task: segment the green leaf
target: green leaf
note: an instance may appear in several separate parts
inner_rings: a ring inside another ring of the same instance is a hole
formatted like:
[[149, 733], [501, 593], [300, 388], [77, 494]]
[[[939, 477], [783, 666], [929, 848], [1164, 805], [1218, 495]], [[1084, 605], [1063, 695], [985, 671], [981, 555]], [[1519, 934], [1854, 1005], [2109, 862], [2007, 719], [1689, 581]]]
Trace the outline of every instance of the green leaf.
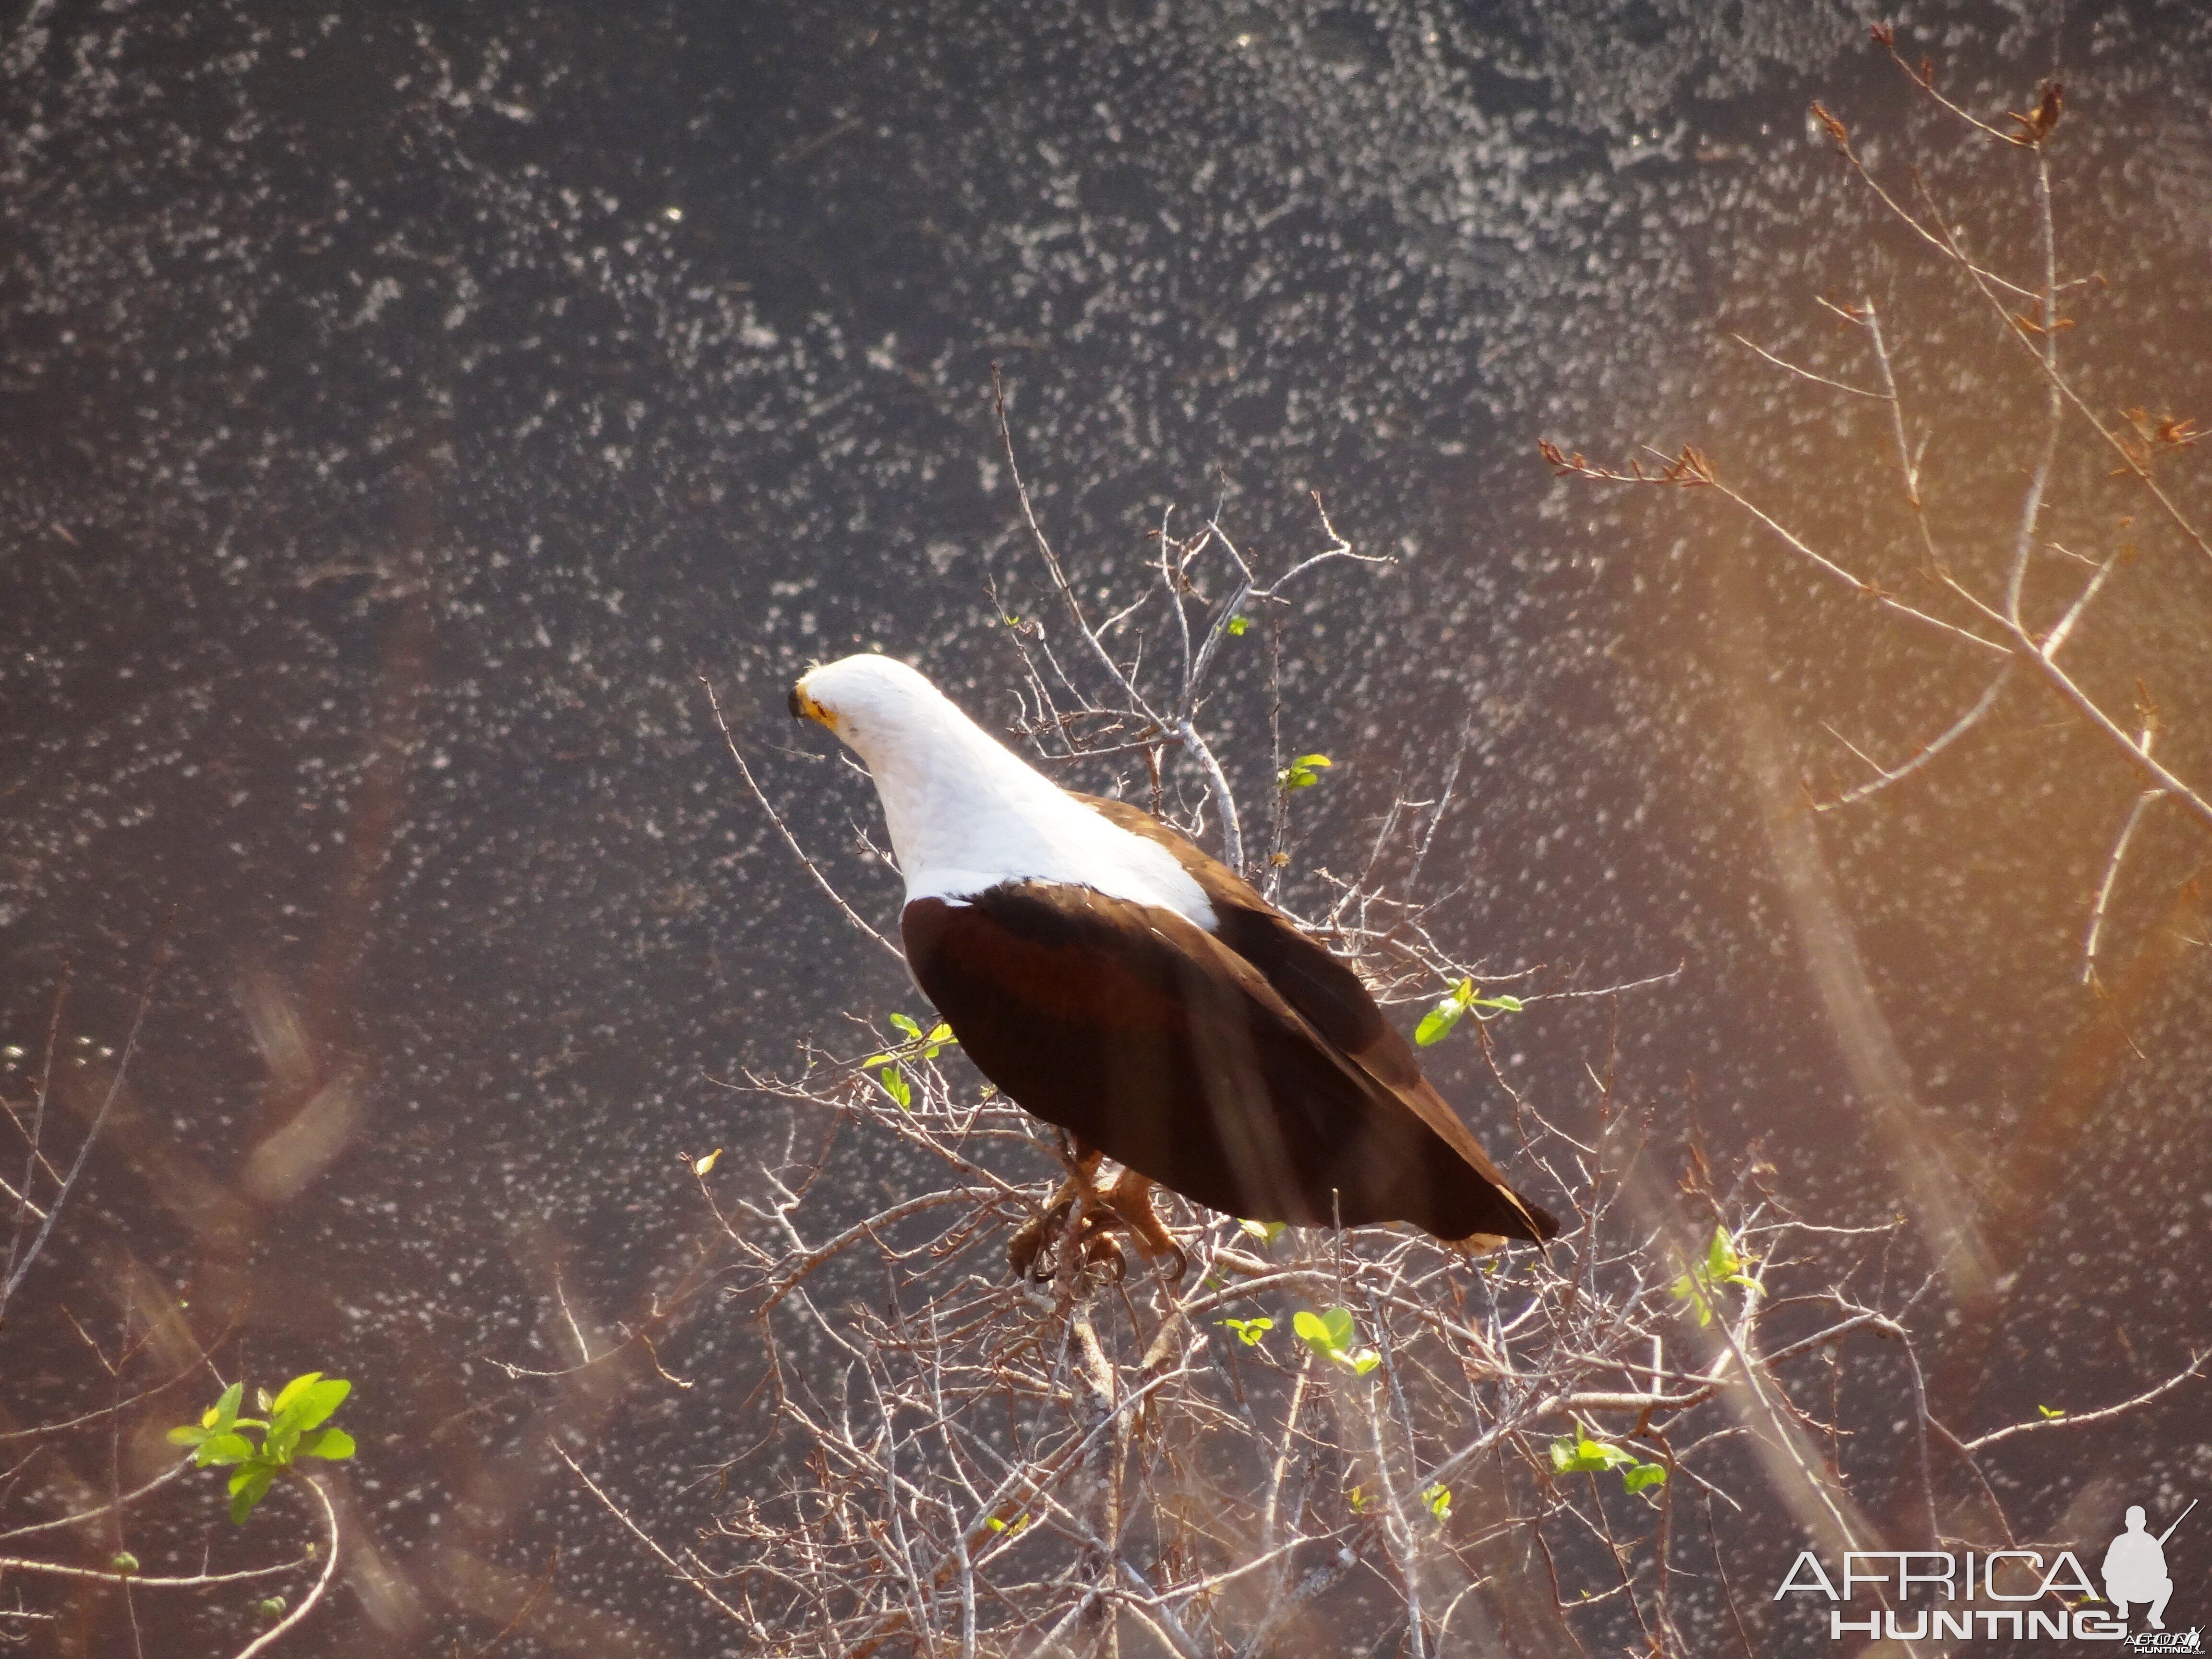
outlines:
[[911, 1111], [912, 1089], [900, 1067], [895, 1064], [884, 1066], [878, 1074], [879, 1082], [886, 1093], [902, 1110]]
[[309, 1390], [310, 1406], [301, 1424], [303, 1428], [311, 1429], [319, 1425], [331, 1415], [350, 1394], [352, 1383], [343, 1379], [325, 1377]]
[[1631, 1494], [1666, 1483], [1668, 1471], [1663, 1465], [1638, 1462], [1625, 1470], [1623, 1475], [1624, 1489]]
[[1296, 1334], [1317, 1353], [1333, 1358], [1340, 1355], [1356, 1331], [1351, 1311], [1340, 1306], [1334, 1306], [1320, 1315], [1303, 1309], [1294, 1316], [1293, 1328]]
[[1318, 781], [1319, 770], [1331, 768], [1333, 763], [1326, 755], [1316, 753], [1299, 757], [1278, 774], [1278, 788], [1285, 791], [1310, 787]]
[[1449, 997], [1436, 1005], [1419, 1023], [1414, 1036], [1416, 1045], [1422, 1047], [1433, 1046], [1451, 1033], [1466, 1012], [1466, 1005]]
[[1471, 979], [1462, 979], [1421, 1021], [1416, 1030], [1415, 1041], [1418, 1045], [1426, 1047], [1441, 1041], [1454, 1030], [1470, 1007], [1481, 1001]]
[[229, 1490], [231, 1495], [230, 1515], [234, 1523], [242, 1523], [266, 1494], [277, 1472], [274, 1467], [264, 1463], [253, 1463], [238, 1470], [230, 1477]]
[[1270, 1244], [1285, 1231], [1286, 1224], [1280, 1222], [1263, 1222], [1249, 1219], [1240, 1219], [1237, 1225], [1242, 1232], [1258, 1240], [1263, 1244]]
[[1315, 1353], [1361, 1376], [1367, 1375], [1380, 1364], [1380, 1356], [1370, 1347], [1352, 1348], [1351, 1345], [1358, 1332], [1352, 1312], [1340, 1306], [1334, 1306], [1321, 1314], [1302, 1310], [1293, 1316], [1293, 1331]]
[[180, 1446], [196, 1446], [203, 1443], [210, 1432], [207, 1429], [197, 1424], [187, 1424], [171, 1428], [167, 1432], [167, 1437], [170, 1443]]
[[112, 1557], [111, 1565], [112, 1571], [124, 1574], [132, 1574], [139, 1571], [141, 1564], [134, 1554], [127, 1551], [119, 1551]]
[[919, 1040], [922, 1036], [922, 1029], [917, 1022], [905, 1014], [895, 1012], [889, 1016], [890, 1023], [909, 1039]]
[[1677, 1300], [1692, 1301], [1700, 1328], [1711, 1325], [1715, 1313], [1713, 1297], [1718, 1285], [1734, 1284], [1755, 1291], [1761, 1288], [1759, 1280], [1746, 1271], [1756, 1260], [1742, 1254], [1738, 1242], [1724, 1227], [1717, 1228], [1703, 1262], [1694, 1262], [1670, 1285], [1670, 1294]]
[[2041, 1417], [2045, 1419], [2062, 1419], [2068, 1414], [2063, 1408], [2055, 1408], [2039, 1404], [2037, 1408]]
[[218, 1431], [226, 1431], [235, 1422], [244, 1394], [244, 1384], [242, 1380], [226, 1388], [210, 1414], [203, 1417], [203, 1425]]
[[263, 1408], [270, 1413], [273, 1419], [281, 1417], [321, 1378], [322, 1372], [309, 1372], [296, 1376], [286, 1384], [273, 1401], [267, 1401], [264, 1390], [263, 1397], [265, 1402]]
[[1240, 637], [1247, 632], [1250, 624], [1249, 617], [1240, 615], [1231, 617], [1226, 624], [1226, 631], [1231, 637]]
[[258, 1455], [256, 1447], [244, 1437], [235, 1432], [225, 1432], [209, 1436], [201, 1444], [194, 1457], [195, 1465], [203, 1468], [227, 1466], [247, 1462]]
[[1710, 1326], [1712, 1317], [1712, 1310], [1700, 1279], [1693, 1273], [1686, 1273], [1676, 1279], [1670, 1287], [1670, 1295], [1676, 1300], [1692, 1300], [1698, 1325], [1702, 1328]]
[[350, 1393], [351, 1384], [343, 1379], [325, 1378], [317, 1371], [294, 1378], [277, 1396], [273, 1411], [271, 1433], [295, 1436], [323, 1424]]
[[327, 1426], [302, 1438], [298, 1455], [331, 1461], [341, 1460], [353, 1456], [356, 1449], [356, 1441], [343, 1429]]
[[1525, 1006], [1520, 998], [1508, 994], [1501, 994], [1495, 996], [1477, 996], [1471, 999], [1472, 1006], [1510, 1012], [1523, 1012]]
[[1218, 1322], [1230, 1330], [1248, 1347], [1258, 1345], [1274, 1327], [1274, 1322], [1269, 1317], [1256, 1317], [1252, 1319], [1225, 1318]]
[[1431, 1485], [1423, 1490], [1421, 1496], [1424, 1502], [1436, 1519], [1440, 1522], [1449, 1519], [1451, 1509], [1451, 1492], [1449, 1487], [1439, 1483]]
[[1592, 1438], [1587, 1431], [1578, 1427], [1575, 1437], [1557, 1438], [1549, 1443], [1549, 1456], [1555, 1474], [1598, 1472], [1614, 1468], [1636, 1465], [1639, 1461], [1632, 1454], [1616, 1445]]
[[1731, 1283], [1758, 1288], [1758, 1281], [1745, 1272], [1756, 1260], [1741, 1253], [1739, 1241], [1730, 1237], [1725, 1228], [1717, 1229], [1708, 1255], [1708, 1267], [1711, 1276], [1716, 1283]]

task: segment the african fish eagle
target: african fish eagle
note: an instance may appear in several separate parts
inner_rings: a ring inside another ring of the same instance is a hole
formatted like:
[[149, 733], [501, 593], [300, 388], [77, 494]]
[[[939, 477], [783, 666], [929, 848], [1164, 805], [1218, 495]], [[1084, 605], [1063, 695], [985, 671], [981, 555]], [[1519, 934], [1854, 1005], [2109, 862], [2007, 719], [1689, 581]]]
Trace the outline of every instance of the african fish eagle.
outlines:
[[1236, 873], [1150, 815], [1125, 803], [1065, 791], [981, 729], [915, 669], [883, 655], [860, 654], [811, 670], [789, 694], [791, 713], [824, 725], [865, 761], [878, 793], [907, 894], [899, 925], [911, 974], [981, 1073], [1024, 1109], [1074, 1136], [1085, 1175], [1102, 1152], [1126, 1171], [1103, 1199], [1157, 1255], [1174, 1251], [1146, 1200], [1152, 1182], [1240, 1218], [1325, 1225], [1406, 1221], [1468, 1249], [1554, 1236], [1557, 1218], [1514, 1189], [1431, 1085], [1357, 975]]

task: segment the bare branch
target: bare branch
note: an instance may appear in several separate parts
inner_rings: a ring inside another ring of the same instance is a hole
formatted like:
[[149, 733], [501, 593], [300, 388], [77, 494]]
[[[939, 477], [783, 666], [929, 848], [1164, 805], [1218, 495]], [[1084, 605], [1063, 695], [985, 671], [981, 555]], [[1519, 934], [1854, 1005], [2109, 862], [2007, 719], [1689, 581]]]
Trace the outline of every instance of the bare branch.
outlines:
[[1895, 402], [1893, 392], [1875, 392], [1859, 387], [1822, 375], [1785, 360], [1738, 333], [1732, 332], [1729, 337], [1765, 360], [1796, 376], [1851, 395], [1883, 402]]
[[2048, 1418], [2008, 1425], [1962, 1443], [1969, 1451], [1977, 1451], [2023, 1434], [2080, 1427], [2115, 1420], [2136, 1413], [2203, 1373], [2206, 1354], [2195, 1354], [2188, 1366], [2141, 1394], [2112, 1406], [2084, 1413], [2067, 1413]]
[[1913, 775], [1978, 724], [1995, 704], [2008, 680], [2014, 665], [2008, 663], [1999, 671], [1973, 704], [1954, 722], [1895, 768], [1884, 768], [1869, 759], [1868, 763], [1876, 773], [1875, 777], [1844, 793], [1832, 800], [1814, 804], [1816, 811], [1826, 811], [1856, 803]]
[[[2148, 808], [2165, 795], [2162, 790], [2147, 790], [2137, 794], [2115, 841], [2096, 892], [2083, 943], [2083, 961], [2080, 979], [2084, 985], [2094, 983], [2101, 934], [2107, 908], [2132, 838]], [[2143, 741], [2148, 748], [2148, 733]]]

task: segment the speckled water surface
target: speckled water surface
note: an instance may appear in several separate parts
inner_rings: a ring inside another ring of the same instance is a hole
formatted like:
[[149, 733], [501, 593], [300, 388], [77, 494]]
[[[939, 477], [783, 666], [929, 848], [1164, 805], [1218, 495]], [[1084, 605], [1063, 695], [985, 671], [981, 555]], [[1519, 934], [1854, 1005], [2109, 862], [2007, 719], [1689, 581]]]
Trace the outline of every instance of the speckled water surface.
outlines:
[[[1928, 403], [1929, 466], [1964, 545], [2003, 545], [2035, 401], [1994, 324], [1887, 228], [1805, 117], [1820, 96], [1893, 169], [1916, 156], [1996, 258], [2027, 256], [2026, 173], [1961, 139], [1866, 42], [1867, 8], [1826, 0], [1540, 0], [1540, 3], [357, 7], [17, 3], [0, 28], [0, 1093], [22, 1103], [66, 961], [63, 1105], [96, 1095], [166, 920], [168, 951], [125, 1093], [61, 1233], [0, 1331], [0, 1408], [23, 1425], [106, 1399], [64, 1312], [112, 1339], [122, 1285], [221, 1301], [258, 1376], [318, 1365], [357, 1381], [349, 1516], [366, 1553], [299, 1651], [442, 1654], [489, 1640], [532, 1583], [557, 1577], [567, 1634], [514, 1630], [499, 1652], [738, 1653], [737, 1636], [646, 1566], [545, 1450], [556, 1424], [674, 1535], [709, 1515], [757, 1375], [751, 1326], [705, 1298], [644, 1368], [585, 1389], [508, 1371], [565, 1363], [563, 1303], [588, 1333], [636, 1317], [698, 1258], [704, 1218], [679, 1158], [763, 1133], [759, 1098], [716, 1085], [915, 996], [809, 886], [732, 772], [697, 682], [711, 677], [767, 787], [864, 911], [888, 921], [898, 887], [854, 834], [875, 812], [864, 783], [789, 728], [782, 694], [809, 660], [880, 645], [1004, 721], [1016, 663], [998, 611], [1046, 615], [989, 414], [995, 360], [1040, 510], [1089, 591], [1133, 576], [1164, 506], [1212, 504], [1271, 562], [1316, 544], [1309, 490], [1385, 569], [1321, 573], [1285, 631], [1287, 740], [1337, 763], [1300, 805], [1299, 881], [1352, 861], [1395, 789], [1423, 787], [1464, 742], [1470, 793], [1430, 854], [1443, 936], [1488, 962], [1668, 985], [1516, 1025], [1504, 1059], [1532, 1095], [1571, 1115], [1607, 1048], [1656, 1143], [1736, 1165], [1754, 1145], [1808, 1214], [1878, 1221], [1905, 1198], [1825, 1012], [1756, 776], [1857, 777], [1826, 730], [1899, 758], [1974, 696], [1978, 665], [1886, 625], [1708, 499], [1555, 481], [1534, 453], [1540, 435], [1613, 460], [1692, 441], [1811, 532], [1901, 570], [1905, 530], [1871, 427], [1729, 341], [1738, 331], [1848, 380], [1868, 371], [1816, 298], [1880, 293]], [[2212, 1235], [2212, 951], [2182, 886], [2212, 845], [2177, 811], [2148, 821], [2113, 896], [2108, 961], [2148, 963], [2118, 1018], [2077, 982], [2088, 902], [2136, 781], [2025, 688], [1984, 734], [1905, 787], [1817, 823], [1834, 894], [1915, 1091], [1968, 1181], [2002, 1188], [2027, 1137], [2043, 1133], [2064, 1172], [2033, 1225], [1978, 1423], [2131, 1393], [2212, 1337], [2198, 1277]], [[1978, 109], [2024, 108], [2057, 59], [2070, 99], [2054, 162], [2070, 271], [2099, 273], [2069, 344], [2100, 407], [2212, 413], [2212, 15], [2176, 4], [1919, 5], [1896, 21]], [[2146, 533], [2094, 668], [2118, 708], [2149, 684], [2178, 768], [2212, 768], [2212, 568]], [[2085, 1431], [2007, 1467], [2023, 1525], [2057, 1528], [2087, 1489], [2197, 1495], [2212, 1476], [2212, 1418], [2187, 1390], [2119, 1434]], [[1258, 637], [1207, 712], [1249, 799], [1268, 786]], [[273, 1174], [255, 1144], [318, 1097], [327, 1144]], [[1479, 1123], [1501, 1109], [1464, 1044], [1434, 1065]], [[845, 1148], [855, 1194], [898, 1187], [890, 1147]], [[190, 1620], [146, 1632], [147, 1651], [209, 1650]], [[2202, 520], [2205, 462], [2171, 475]], [[2066, 526], [2100, 557], [2117, 529]], [[118, 1651], [98, 1621], [60, 1639]]]

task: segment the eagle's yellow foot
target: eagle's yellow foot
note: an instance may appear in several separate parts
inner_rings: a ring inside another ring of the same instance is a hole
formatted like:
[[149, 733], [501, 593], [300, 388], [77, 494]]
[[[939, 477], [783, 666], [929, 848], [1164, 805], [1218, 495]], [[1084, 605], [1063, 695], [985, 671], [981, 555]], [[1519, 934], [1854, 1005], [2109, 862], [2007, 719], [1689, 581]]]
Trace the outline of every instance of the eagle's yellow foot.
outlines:
[[1082, 1205], [1081, 1231], [1087, 1232], [1094, 1224], [1095, 1211], [1104, 1202], [1092, 1179], [1103, 1154], [1079, 1140], [1062, 1141], [1062, 1154], [1070, 1172], [1042, 1212], [1018, 1230], [1008, 1243], [1009, 1267], [1014, 1276], [1044, 1282], [1054, 1276], [1052, 1271], [1037, 1272], [1036, 1265], [1048, 1243], [1060, 1236], [1073, 1206]]
[[1048, 1244], [1058, 1240], [1067, 1229], [1072, 1208], [1080, 1207], [1075, 1234], [1076, 1254], [1085, 1266], [1111, 1261], [1117, 1280], [1127, 1276], [1127, 1257], [1112, 1233], [1125, 1231], [1133, 1238], [1148, 1261], [1168, 1261], [1170, 1281], [1179, 1281], [1188, 1272], [1188, 1257], [1158, 1218], [1152, 1201], [1152, 1181], [1132, 1170], [1123, 1169], [1110, 1185], [1102, 1188], [1094, 1180], [1103, 1154], [1078, 1142], [1066, 1178], [1045, 1208], [1015, 1233], [1008, 1244], [1009, 1267], [1014, 1276], [1044, 1282], [1054, 1277], [1058, 1268], [1039, 1268]]
[[1099, 1194], [1104, 1206], [1128, 1231], [1149, 1261], [1171, 1260], [1172, 1265], [1167, 1275], [1171, 1282], [1182, 1280], [1188, 1268], [1188, 1257], [1156, 1215], [1151, 1195], [1155, 1183], [1146, 1177], [1126, 1167], [1110, 1187]]

